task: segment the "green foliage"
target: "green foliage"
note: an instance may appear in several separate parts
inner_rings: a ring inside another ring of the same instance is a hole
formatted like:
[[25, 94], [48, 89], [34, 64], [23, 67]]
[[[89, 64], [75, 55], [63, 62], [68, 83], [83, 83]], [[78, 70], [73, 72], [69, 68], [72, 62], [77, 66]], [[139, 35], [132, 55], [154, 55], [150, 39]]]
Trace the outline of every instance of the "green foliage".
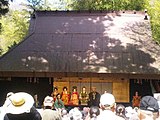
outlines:
[[2, 27], [0, 35], [0, 44], [1, 54], [3, 54], [8, 51], [9, 48], [14, 45], [18, 43], [23, 40], [26, 35], [27, 35], [29, 23], [28, 22], [29, 14], [25, 11], [13, 11], [11, 12], [5, 16], [2, 16], [0, 20], [1, 25]]
[[33, 14], [36, 10], [55, 10], [54, 7], [55, 9], [54, 4], [50, 3], [52, 2], [48, 0], [27, 0], [28, 3], [27, 4], [28, 7]]
[[151, 26], [152, 30], [152, 36], [155, 41], [160, 44], [160, 1], [158, 0], [154, 0], [154, 2], [147, 1], [149, 2], [146, 4], [147, 11], [148, 9], [148, 13], [150, 17]]
[[145, 0], [86, 0], [88, 1], [84, 0], [73, 0], [72, 9], [75, 10], [140, 10], [144, 9], [145, 4]]

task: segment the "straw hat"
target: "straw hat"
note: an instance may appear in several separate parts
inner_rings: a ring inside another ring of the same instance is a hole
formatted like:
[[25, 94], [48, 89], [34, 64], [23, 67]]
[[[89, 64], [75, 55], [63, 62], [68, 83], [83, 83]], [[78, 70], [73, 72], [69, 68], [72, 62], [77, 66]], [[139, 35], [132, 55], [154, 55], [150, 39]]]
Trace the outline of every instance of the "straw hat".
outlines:
[[31, 108], [32, 107], [34, 103], [34, 99], [33, 98], [30, 94], [23, 92], [17, 92], [19, 93], [15, 93], [10, 96], [9, 99], [11, 101], [9, 105], [7, 105], [6, 109], [6, 113], [16, 114], [29, 113]]

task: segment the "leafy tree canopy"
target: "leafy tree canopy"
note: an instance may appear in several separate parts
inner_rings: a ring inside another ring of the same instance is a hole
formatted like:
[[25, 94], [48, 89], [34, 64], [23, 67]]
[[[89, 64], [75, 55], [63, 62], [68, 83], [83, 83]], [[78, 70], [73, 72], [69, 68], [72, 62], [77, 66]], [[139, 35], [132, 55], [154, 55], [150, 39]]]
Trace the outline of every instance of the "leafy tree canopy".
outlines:
[[71, 5], [70, 7], [75, 10], [140, 10], [144, 9], [145, 4], [145, 0], [86, 0], [88, 1], [84, 0], [73, 0]]
[[18, 43], [23, 40], [26, 35], [27, 35], [29, 23], [28, 24], [29, 19], [29, 15], [28, 12], [24, 11], [25, 10], [21, 11], [19, 11], [15, 10], [17, 11], [12, 11], [10, 12], [6, 15], [1, 17], [0, 22], [2, 26], [0, 37], [0, 46], [1, 54], [7, 52], [11, 46], [12, 46]]
[[159, 44], [160, 44], [160, 1], [159, 0], [155, 0], [153, 1], [155, 2], [151, 1], [148, 0], [148, 4], [147, 2], [146, 7], [148, 11], [148, 13], [151, 19], [150, 18], [152, 30], [152, 36], [155, 41]]

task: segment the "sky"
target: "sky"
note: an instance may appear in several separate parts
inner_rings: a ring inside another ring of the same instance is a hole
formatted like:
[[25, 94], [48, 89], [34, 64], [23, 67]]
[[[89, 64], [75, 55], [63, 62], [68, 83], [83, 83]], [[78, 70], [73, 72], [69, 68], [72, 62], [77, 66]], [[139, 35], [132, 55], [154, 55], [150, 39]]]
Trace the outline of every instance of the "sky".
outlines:
[[13, 2], [10, 2], [10, 9], [17, 10], [23, 9], [24, 7], [24, 6], [20, 4], [22, 3], [27, 3], [27, 0], [13, 0]]
[[[13, 2], [10, 2], [10, 8], [13, 10], [19, 10], [24, 8], [24, 5], [23, 7], [22, 3], [25, 4], [27, 3], [27, 0], [13, 0]], [[59, 3], [61, 3], [60, 0], [47, 0], [48, 3], [54, 5], [54, 7], [58, 8], [62, 8], [63, 10], [64, 6]]]

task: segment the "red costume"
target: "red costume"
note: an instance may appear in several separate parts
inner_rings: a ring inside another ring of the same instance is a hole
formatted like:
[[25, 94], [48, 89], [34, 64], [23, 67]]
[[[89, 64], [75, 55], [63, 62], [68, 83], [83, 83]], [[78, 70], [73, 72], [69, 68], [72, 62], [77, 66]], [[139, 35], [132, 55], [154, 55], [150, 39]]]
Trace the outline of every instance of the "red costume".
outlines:
[[64, 87], [63, 90], [62, 95], [61, 93], [62, 98], [61, 99], [64, 103], [64, 105], [68, 105], [69, 103], [70, 98], [70, 94], [68, 92], [66, 87]]
[[140, 105], [141, 96], [138, 96], [138, 91], [137, 93], [136, 91], [135, 96], [133, 96], [132, 105], [134, 107], [139, 107]]
[[55, 87], [54, 90], [51, 95], [53, 97], [54, 103], [56, 101], [56, 97], [58, 93], [58, 89], [59, 88]]
[[76, 105], [80, 104], [79, 103], [79, 98], [78, 100], [79, 96], [77, 91], [73, 91], [72, 95], [71, 96], [71, 102], [70, 100], [71, 104]]

